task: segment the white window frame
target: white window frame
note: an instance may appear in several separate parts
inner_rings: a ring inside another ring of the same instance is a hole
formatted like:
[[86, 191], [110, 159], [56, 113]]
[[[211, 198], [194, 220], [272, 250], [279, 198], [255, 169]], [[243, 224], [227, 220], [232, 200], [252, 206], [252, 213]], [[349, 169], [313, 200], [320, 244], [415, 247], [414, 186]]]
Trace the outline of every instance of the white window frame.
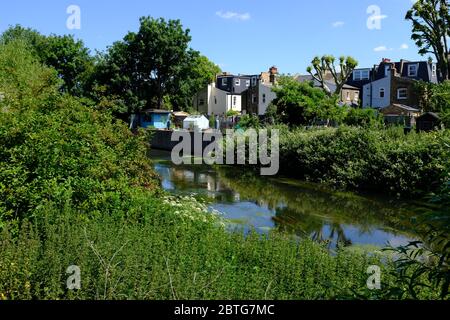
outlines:
[[[418, 73], [418, 65], [416, 64], [411, 64], [409, 65], [408, 66], [408, 77], [417, 77]], [[413, 72], [412, 74], [411, 70], [414, 66], [415, 70], [414, 74]]]
[[[408, 99], [408, 89], [406, 88], [398, 88], [397, 91], [397, 99], [400, 100], [404, 100]], [[401, 92], [405, 92], [405, 95], [403, 96], [401, 96]]]
[[227, 78], [225, 77], [223, 78], [222, 79], [222, 86], [226, 86], [228, 83]]
[[246, 87], [250, 87], [250, 85], [251, 81], [250, 80], [246, 80]]
[[237, 78], [235, 80], [235, 86], [240, 86], [241, 84], [241, 79]]
[[[386, 94], [386, 91], [384, 87], [383, 87], [379, 89], [379, 98], [385, 98]], [[383, 92], [383, 96], [382, 94]]]
[[362, 81], [369, 80], [370, 78], [370, 70], [366, 69], [361, 69], [363, 70], [354, 70], [353, 73], [353, 80], [356, 81]]
[[432, 77], [436, 77], [437, 75], [437, 66], [436, 64], [432, 64]]

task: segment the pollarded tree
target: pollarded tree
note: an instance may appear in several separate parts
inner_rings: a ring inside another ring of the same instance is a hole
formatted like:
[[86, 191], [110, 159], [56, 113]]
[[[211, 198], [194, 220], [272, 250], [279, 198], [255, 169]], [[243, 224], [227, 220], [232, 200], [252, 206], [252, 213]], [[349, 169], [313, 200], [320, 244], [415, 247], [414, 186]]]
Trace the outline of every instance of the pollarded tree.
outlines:
[[413, 25], [411, 37], [419, 48], [419, 54], [424, 55], [430, 53], [436, 57], [437, 62], [440, 72], [440, 81], [450, 80], [450, 68], [448, 38], [450, 35], [450, 27], [449, 0], [417, 0], [411, 9], [407, 13], [405, 19], [410, 20]]
[[[312, 66], [307, 67], [307, 72], [310, 73], [313, 78], [314, 79], [319, 82], [321, 86], [328, 95], [336, 94], [340, 97], [343, 87], [352, 73], [358, 64], [357, 60], [350, 56], [346, 57], [343, 56], [339, 58], [339, 71], [335, 64], [336, 60], [335, 56], [330, 55], [326, 55], [321, 58], [319, 57], [315, 57], [312, 62]], [[331, 75], [335, 83], [336, 87], [334, 93], [327, 84], [327, 75]]]

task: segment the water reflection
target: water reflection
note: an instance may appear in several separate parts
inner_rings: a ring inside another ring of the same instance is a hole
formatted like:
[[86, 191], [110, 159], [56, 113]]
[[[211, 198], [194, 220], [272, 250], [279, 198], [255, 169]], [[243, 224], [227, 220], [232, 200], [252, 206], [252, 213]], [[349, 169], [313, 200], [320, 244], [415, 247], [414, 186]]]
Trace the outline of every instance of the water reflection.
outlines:
[[416, 222], [418, 217], [431, 209], [419, 205], [393, 200], [359, 196], [352, 193], [335, 192], [315, 184], [310, 184], [288, 179], [260, 177], [247, 171], [229, 167], [189, 166], [173, 166], [168, 153], [152, 152], [152, 158], [155, 163], [155, 170], [161, 175], [164, 188], [174, 193], [190, 194], [194, 193], [210, 199], [212, 203], [210, 207], [223, 213], [233, 227], [240, 226], [246, 231], [252, 228], [263, 234], [275, 228], [302, 237], [309, 237], [317, 241], [324, 242], [334, 247], [355, 245], [364, 246], [383, 246], [388, 243], [402, 245], [419, 238], [425, 228]]

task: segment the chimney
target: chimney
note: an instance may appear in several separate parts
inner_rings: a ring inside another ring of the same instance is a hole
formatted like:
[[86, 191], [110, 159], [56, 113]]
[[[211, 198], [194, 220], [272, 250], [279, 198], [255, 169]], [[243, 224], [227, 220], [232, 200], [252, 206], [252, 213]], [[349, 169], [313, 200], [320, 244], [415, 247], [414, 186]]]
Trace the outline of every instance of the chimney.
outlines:
[[278, 68], [276, 66], [272, 66], [269, 70], [270, 78], [270, 83], [275, 84], [276, 82], [276, 78], [278, 74]]

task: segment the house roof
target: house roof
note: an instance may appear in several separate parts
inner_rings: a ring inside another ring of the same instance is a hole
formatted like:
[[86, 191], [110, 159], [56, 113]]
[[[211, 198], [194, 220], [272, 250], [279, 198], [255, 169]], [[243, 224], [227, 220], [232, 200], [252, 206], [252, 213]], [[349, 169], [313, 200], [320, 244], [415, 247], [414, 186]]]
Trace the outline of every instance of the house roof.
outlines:
[[440, 118], [438, 114], [433, 112], [427, 112], [423, 114], [416, 119], [419, 119], [424, 118], [429, 116], [436, 119], [437, 120], [441, 119]]
[[399, 109], [403, 111], [410, 112], [420, 112], [420, 110], [406, 105], [400, 104], [392, 104], [388, 106], [380, 109], [380, 112], [385, 113], [390, 113], [388, 112], [392, 109]]
[[[310, 75], [297, 75], [299, 76], [295, 76], [294, 79], [300, 82], [314, 81], [314, 85], [316, 86], [320, 86], [320, 84]], [[325, 80], [325, 82], [328, 86], [335, 87], [336, 87], [336, 84], [333, 78], [329, 80]], [[352, 90], [360, 90], [359, 88], [346, 84], [344, 84], [343, 89]]]
[[183, 112], [175, 112], [172, 114], [176, 117], [186, 117], [190, 115], [189, 113]]
[[144, 113], [148, 113], [163, 114], [167, 114], [172, 112], [168, 110], [156, 109], [147, 109], [142, 111]]

